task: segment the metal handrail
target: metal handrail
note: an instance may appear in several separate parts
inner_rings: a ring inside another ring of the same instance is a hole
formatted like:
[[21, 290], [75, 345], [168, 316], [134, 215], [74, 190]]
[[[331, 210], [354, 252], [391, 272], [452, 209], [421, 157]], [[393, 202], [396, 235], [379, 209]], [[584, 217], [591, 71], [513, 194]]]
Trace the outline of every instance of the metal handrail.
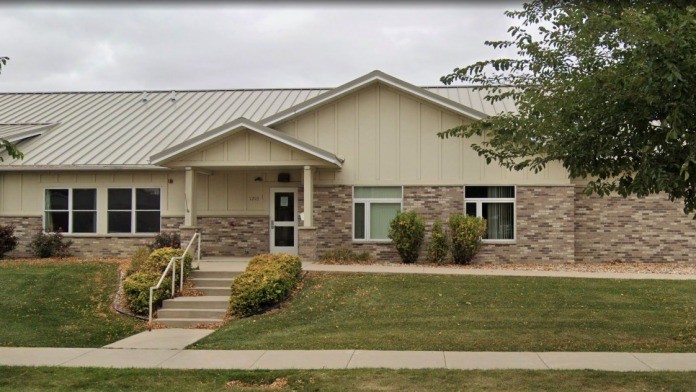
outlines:
[[195, 232], [181, 256], [175, 256], [170, 259], [157, 284], [149, 288], [149, 323], [152, 323], [153, 315], [153, 296], [154, 290], [160, 289], [161, 285], [169, 270], [171, 270], [172, 278], [172, 284], [171, 295], [173, 299], [176, 292], [176, 283], [175, 274], [177, 261], [181, 261], [180, 266], [180, 279], [179, 292], [183, 291], [183, 286], [184, 264], [183, 259], [189, 251], [195, 240], [197, 240], [196, 265], [199, 266], [200, 260], [200, 247], [201, 239], [200, 233]]

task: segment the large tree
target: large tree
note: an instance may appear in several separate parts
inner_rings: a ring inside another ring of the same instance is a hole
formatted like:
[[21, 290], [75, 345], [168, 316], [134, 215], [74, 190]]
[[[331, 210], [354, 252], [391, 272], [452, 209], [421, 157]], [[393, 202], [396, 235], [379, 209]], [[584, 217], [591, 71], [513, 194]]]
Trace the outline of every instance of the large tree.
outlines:
[[[8, 155], [15, 159], [19, 159], [23, 158], [23, 155], [15, 145], [7, 140], [0, 137], [0, 145], [7, 151]], [[0, 57], [0, 74], [3, 68], [6, 64], [10, 57]], [[0, 161], [4, 160], [1, 156]]]
[[456, 70], [440, 79], [446, 84], [461, 81], [474, 84], [487, 92], [487, 99], [494, 101], [513, 98], [516, 102], [518, 112], [501, 114], [441, 133], [441, 137], [486, 135], [486, 140], [472, 147], [489, 162], [496, 161], [509, 169], [541, 171], [549, 161], [561, 161], [572, 178], [586, 178], [589, 182], [585, 193], [633, 195], [642, 196], [663, 192], [672, 200], [683, 199], [686, 213], [696, 212], [696, 1], [633, 0], [627, 1], [538, 0], [524, 4], [521, 10], [507, 11], [506, 15], [514, 21], [507, 40], [485, 42], [495, 49], [515, 48], [517, 56], [478, 62]]

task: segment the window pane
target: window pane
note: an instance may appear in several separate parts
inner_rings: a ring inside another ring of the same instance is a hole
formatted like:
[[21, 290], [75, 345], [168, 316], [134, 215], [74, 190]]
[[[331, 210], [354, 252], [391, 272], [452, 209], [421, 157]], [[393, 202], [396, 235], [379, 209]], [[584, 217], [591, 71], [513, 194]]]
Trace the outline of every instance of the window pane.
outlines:
[[143, 233], [155, 233], [160, 231], [160, 211], [136, 211], [136, 232]]
[[476, 203], [466, 203], [466, 215], [475, 217], [477, 212]]
[[55, 232], [59, 230], [65, 232], [69, 231], [69, 212], [46, 212], [45, 232]]
[[465, 191], [465, 198], [515, 198], [515, 190], [514, 186], [466, 186]]
[[402, 187], [354, 187], [354, 198], [402, 198]]
[[128, 210], [132, 209], [132, 189], [108, 189], [108, 210]]
[[120, 212], [109, 211], [108, 214], [108, 227], [107, 229], [109, 233], [131, 233], [131, 212]]
[[96, 212], [73, 212], [73, 226], [72, 233], [96, 233]]
[[46, 191], [45, 204], [46, 202], [45, 209], [50, 210], [68, 210], [68, 196], [69, 192], [68, 189], [47, 189]]
[[73, 189], [73, 210], [96, 210], [96, 189]]
[[487, 234], [485, 238], [490, 239], [514, 239], [514, 208], [513, 203], [483, 203], [482, 208], [482, 212], [483, 218], [487, 220], [488, 228]]
[[390, 221], [392, 220], [401, 209], [400, 203], [370, 203], [370, 235], [371, 239], [388, 239], [388, 233]]
[[365, 203], [355, 203], [354, 208], [355, 212], [355, 216], [354, 220], [355, 224], [354, 229], [354, 239], [365, 239]]
[[136, 190], [136, 209], [141, 210], [160, 210], [160, 189], [154, 188], [148, 188], [146, 189], [140, 188]]

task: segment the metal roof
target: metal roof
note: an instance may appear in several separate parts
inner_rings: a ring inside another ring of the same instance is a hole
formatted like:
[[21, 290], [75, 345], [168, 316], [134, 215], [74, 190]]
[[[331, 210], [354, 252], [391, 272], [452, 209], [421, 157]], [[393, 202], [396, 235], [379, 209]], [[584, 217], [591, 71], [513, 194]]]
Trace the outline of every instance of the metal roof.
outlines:
[[[114, 167], [140, 169], [150, 166], [149, 157], [241, 117], [258, 122], [332, 90], [332, 89], [266, 89], [127, 92], [22, 93], [0, 93], [0, 125], [0, 135], [28, 129], [29, 125], [54, 127], [39, 136], [22, 142], [20, 150], [25, 154], [24, 160], [14, 160], [3, 155], [5, 161], [0, 163], [0, 170], [52, 168], [71, 169], [78, 167], [99, 169]], [[512, 104], [491, 104], [483, 99], [485, 94], [470, 87], [426, 87], [425, 90], [464, 106], [487, 115], [493, 115], [506, 110], [515, 110]]]
[[15, 143], [28, 138], [40, 135], [57, 124], [51, 123], [0, 123], [0, 139], [4, 139], [9, 141]]

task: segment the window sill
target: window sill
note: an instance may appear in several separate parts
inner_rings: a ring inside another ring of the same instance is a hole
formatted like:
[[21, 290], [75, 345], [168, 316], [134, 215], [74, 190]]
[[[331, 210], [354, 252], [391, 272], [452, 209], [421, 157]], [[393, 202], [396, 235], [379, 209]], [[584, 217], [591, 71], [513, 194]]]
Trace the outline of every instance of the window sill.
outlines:
[[483, 245], [484, 244], [501, 245], [510, 245], [515, 244], [518, 242], [515, 240], [485, 240], [486, 239], [482, 240]]
[[63, 237], [68, 238], [154, 238], [158, 233], [63, 233]]
[[388, 239], [384, 240], [367, 240], [353, 239], [352, 242], [358, 244], [373, 244], [371, 243], [380, 244], [389, 244], [393, 242], [393, 241]]

